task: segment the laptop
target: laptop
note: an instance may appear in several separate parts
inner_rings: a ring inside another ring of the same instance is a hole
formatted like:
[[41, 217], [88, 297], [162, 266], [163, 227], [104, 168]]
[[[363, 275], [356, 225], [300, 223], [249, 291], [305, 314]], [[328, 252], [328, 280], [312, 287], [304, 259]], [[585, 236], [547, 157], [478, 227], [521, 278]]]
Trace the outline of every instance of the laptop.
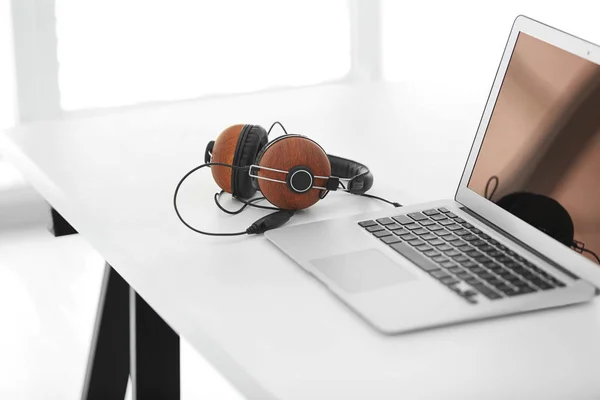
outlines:
[[267, 238], [379, 331], [392, 334], [591, 301], [600, 291], [600, 269], [588, 251], [600, 252], [600, 130], [600, 47], [520, 15], [514, 23], [454, 199], [436, 201], [348, 217], [286, 227], [265, 233]]

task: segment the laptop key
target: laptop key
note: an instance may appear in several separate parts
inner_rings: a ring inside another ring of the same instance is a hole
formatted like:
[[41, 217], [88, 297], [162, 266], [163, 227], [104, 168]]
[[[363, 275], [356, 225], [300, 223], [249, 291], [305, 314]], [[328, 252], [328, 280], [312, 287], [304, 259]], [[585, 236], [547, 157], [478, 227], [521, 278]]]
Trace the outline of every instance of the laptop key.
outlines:
[[409, 244], [413, 246], [418, 246], [424, 244], [425, 244], [425, 242], [417, 238], [418, 239], [415, 239], [408, 241]]
[[415, 239], [417, 239], [417, 236], [416, 236], [411, 233], [407, 233], [399, 236], [404, 240], [407, 241]]
[[444, 215], [442, 214], [438, 214], [430, 217], [430, 218], [435, 221], [444, 220], [448, 218]]
[[464, 271], [459, 273], [456, 276], [461, 279], [470, 279], [471, 277], [471, 275], [467, 272]]
[[433, 248], [427, 244], [426, 243], [419, 245], [415, 246], [418, 250], [424, 253], [426, 252], [424, 251], [429, 251], [433, 250]]
[[377, 224], [374, 220], [365, 220], [367, 221], [362, 221], [358, 223], [361, 227], [366, 227], [378, 225]]
[[477, 273], [477, 275], [481, 278], [485, 280], [488, 280], [494, 278], [494, 275], [486, 271], [482, 272]]
[[411, 223], [413, 224], [408, 224], [404, 226], [405, 228], [410, 230], [423, 229], [420, 224], [415, 223]]
[[436, 240], [436, 239], [438, 240], [436, 235], [435, 235], [431, 233], [426, 233], [428, 234], [420, 235], [421, 239], [429, 241]]
[[427, 230], [428, 228], [429, 230], [434, 232], [440, 230], [444, 229], [443, 228], [442, 226], [435, 224], [436, 225], [427, 226]]
[[442, 237], [445, 236], [452, 234], [448, 231], [444, 230], [438, 230], [440, 231], [435, 231], [435, 234]]
[[429, 209], [424, 211], [423, 210], [423, 214], [429, 216], [436, 215], [434, 214], [439, 214], [439, 211], [435, 209]]
[[455, 234], [459, 236], [466, 236], [470, 235], [470, 232], [464, 229], [462, 229], [454, 231], [454, 235]]
[[462, 254], [458, 251], [454, 249], [451, 249], [443, 252], [449, 257], [452, 257], [457, 256]]
[[401, 241], [398, 237], [394, 236], [384, 236], [380, 238], [383, 243], [390, 244], [401, 242]]
[[477, 236], [473, 235], [464, 235], [462, 238], [463, 240], [471, 242], [477, 240], [478, 240]]
[[395, 223], [391, 218], [381, 218], [376, 220], [379, 224], [386, 225], [392, 224]]
[[429, 226], [435, 224], [435, 222], [428, 219], [424, 220], [418, 222], [423, 226]]
[[445, 207], [440, 207], [442, 208], [438, 208], [438, 212], [439, 211], [443, 213], [446, 213], [451, 212]]
[[453, 218], [457, 218], [459, 217], [455, 214], [451, 212], [447, 212], [449, 213], [446, 213], [447, 217], [451, 218], [455, 219]]
[[554, 287], [554, 286], [546, 282], [536, 283], [535, 281], [534, 284], [538, 287], [543, 290], [547, 290], [555, 288]]
[[465, 255], [461, 254], [457, 255], [452, 257], [454, 261], [459, 262], [459, 263], [464, 262], [470, 260]]
[[427, 256], [432, 258], [441, 254], [434, 249], [430, 249], [428, 250], [422, 250], [423, 253]]
[[458, 217], [454, 219], [455, 221], [456, 222], [461, 224], [465, 224], [466, 222], [465, 220], [459, 217]]
[[488, 245], [484, 245], [484, 246], [479, 247], [481, 251], [488, 253], [489, 253], [496, 250], [495, 249], [493, 246]]
[[451, 275], [450, 275], [445, 272], [441, 270], [436, 270], [438, 271], [433, 271], [429, 273], [434, 277], [438, 279], [442, 279], [447, 277], [451, 277]]
[[446, 228], [447, 229], [451, 231], [454, 231], [462, 229], [463, 228], [459, 225], [455, 224], [450, 224], [452, 225], [447, 225]]
[[413, 233], [419, 235], [419, 236], [423, 235], [430, 234], [430, 231], [424, 228], [414, 229]]
[[438, 250], [442, 251], [446, 251], [451, 250], [454, 248], [450, 246], [449, 245], [444, 243], [444, 244], [437, 246], [436, 246]]
[[450, 244], [455, 247], [459, 248], [464, 246], [468, 246], [469, 245], [465, 242], [461, 240], [457, 240], [455, 241], [451, 241]]
[[370, 226], [365, 229], [369, 232], [373, 232], [380, 231], [386, 229], [382, 226], [380, 225], [376, 225], [374, 226]]
[[448, 241], [446, 242], [451, 242], [460, 240], [457, 236], [453, 235], [448, 235], [444, 237], [444, 240]]
[[483, 263], [487, 261], [490, 261], [490, 259], [483, 255], [479, 255], [472, 257], [472, 258], [480, 263]]
[[491, 300], [499, 299], [503, 297], [502, 296], [486, 286], [482, 284], [472, 284], [471, 286], [486, 297]]
[[412, 224], [414, 221], [405, 215], [394, 216], [393, 218], [395, 221], [402, 225]]
[[373, 232], [373, 234], [374, 236], [380, 238], [385, 236], [389, 236], [392, 235], [391, 232], [390, 232], [386, 230], [381, 230], [383, 231], [379, 231]]
[[469, 276], [471, 277], [465, 279], [465, 282], [469, 284], [469, 285], [482, 284], [478, 279], [472, 276]]
[[439, 263], [447, 260], [447, 258], [440, 254], [431, 257], [432, 260]]
[[450, 225], [455, 223], [451, 220], [447, 219], [442, 219], [444, 220], [439, 220], [437, 221], [439, 225], [445, 226]]
[[389, 224], [385, 226], [388, 230], [393, 230], [391, 231], [403, 229], [400, 225], [394, 222], [393, 224]]
[[535, 290], [528, 286], [524, 286], [522, 287], [518, 287], [518, 290], [514, 292], [511, 294], [512, 296], [517, 295], [526, 294], [535, 292]]
[[513, 285], [517, 287], [523, 287], [530, 286], [526, 281], [519, 279], [521, 278], [515, 277], [518, 279], [511, 279], [509, 282]]
[[432, 271], [440, 269], [435, 263], [425, 256], [409, 245], [405, 243], [396, 243], [389, 246], [392, 247], [391, 248], [425, 271]]
[[408, 216], [409, 217], [416, 221], [420, 221], [423, 220], [428, 219], [427, 216], [426, 216], [419, 212], [412, 212], [414, 213], [409, 213]]
[[435, 238], [437, 239], [431, 240], [429, 241], [430, 245], [436, 246], [446, 245], [446, 242], [445, 242], [439, 238]]

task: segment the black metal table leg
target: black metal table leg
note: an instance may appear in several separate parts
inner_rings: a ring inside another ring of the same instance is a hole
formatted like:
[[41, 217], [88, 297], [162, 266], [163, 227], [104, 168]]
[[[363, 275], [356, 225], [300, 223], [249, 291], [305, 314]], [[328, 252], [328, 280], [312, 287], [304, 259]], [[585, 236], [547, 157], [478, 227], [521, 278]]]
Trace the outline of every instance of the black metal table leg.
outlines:
[[85, 400], [123, 399], [126, 391], [129, 373], [129, 286], [123, 279], [110, 265], [106, 264], [99, 304], [89, 357], [82, 397]]
[[179, 337], [109, 264], [106, 264], [100, 299], [82, 395], [82, 400], [122, 400], [125, 395], [129, 376], [131, 376], [133, 400], [160, 399], [176, 400], [180, 398], [180, 362]]
[[48, 228], [51, 233], [56, 237], [74, 234], [78, 233], [73, 226], [69, 224], [69, 222], [64, 219], [61, 214], [59, 214], [54, 208], [50, 208], [51, 220]]
[[166, 323], [134, 290], [130, 289], [130, 334], [131, 357], [130, 362], [131, 370], [132, 392], [134, 400], [159, 399], [180, 400], [180, 348], [179, 337]]

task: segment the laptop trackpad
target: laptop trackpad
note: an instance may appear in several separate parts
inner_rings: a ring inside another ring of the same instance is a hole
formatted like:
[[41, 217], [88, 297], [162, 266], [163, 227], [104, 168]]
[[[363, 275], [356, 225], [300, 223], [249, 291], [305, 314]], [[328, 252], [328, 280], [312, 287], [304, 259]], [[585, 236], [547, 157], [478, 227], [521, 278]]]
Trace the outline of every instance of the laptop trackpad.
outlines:
[[415, 279], [415, 276], [400, 265], [392, 260], [382, 252], [376, 249], [369, 249], [360, 251], [310, 260], [311, 264], [337, 284], [340, 287], [348, 292], [361, 292], [368, 291], [383, 287], [394, 285]]

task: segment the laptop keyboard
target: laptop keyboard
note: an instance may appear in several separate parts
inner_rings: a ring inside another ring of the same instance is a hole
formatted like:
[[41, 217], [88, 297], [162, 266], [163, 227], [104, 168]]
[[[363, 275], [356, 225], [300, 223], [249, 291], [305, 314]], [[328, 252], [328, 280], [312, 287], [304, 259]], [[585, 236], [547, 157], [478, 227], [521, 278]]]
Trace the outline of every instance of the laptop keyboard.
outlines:
[[471, 303], [476, 304], [478, 292], [491, 300], [548, 290], [566, 285], [562, 282], [492, 238], [447, 209], [443, 207], [401, 215], [359, 222], [361, 227], [405, 257], [450, 289]]

